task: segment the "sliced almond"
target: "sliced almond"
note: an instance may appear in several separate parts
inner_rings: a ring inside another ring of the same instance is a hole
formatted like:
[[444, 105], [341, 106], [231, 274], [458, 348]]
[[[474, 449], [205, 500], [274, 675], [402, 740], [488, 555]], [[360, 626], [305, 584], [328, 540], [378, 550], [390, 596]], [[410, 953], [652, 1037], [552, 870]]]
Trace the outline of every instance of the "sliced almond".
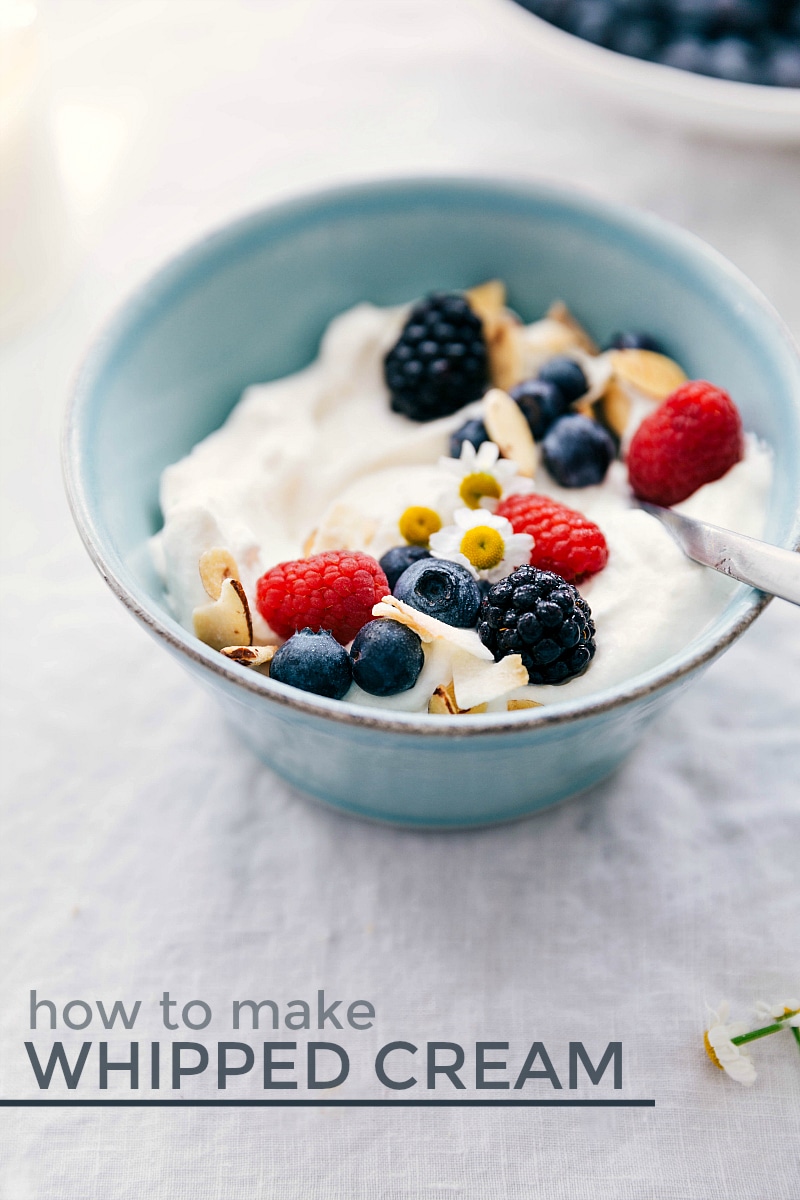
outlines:
[[473, 311], [484, 321], [493, 319], [505, 309], [506, 301], [506, 289], [504, 284], [501, 280], [493, 279], [467, 290], [466, 298]]
[[546, 318], [557, 322], [571, 332], [577, 345], [591, 355], [599, 354], [599, 348], [577, 319], [573, 315], [563, 301], [555, 301], [546, 313]]
[[537, 707], [542, 707], [541, 703], [533, 700], [525, 699], [511, 699], [507, 701], [507, 711], [515, 711], [529, 709]]
[[447, 685], [437, 687], [429, 702], [428, 713], [438, 715], [465, 715], [482, 713], [487, 711], [487, 704], [481, 704], [468, 709], [459, 708], [456, 701], [452, 682]]
[[504, 316], [486, 338], [491, 381], [496, 387], [508, 390], [524, 379], [523, 353], [520, 323], [510, 316]]
[[491, 388], [483, 398], [484, 422], [490, 437], [498, 446], [503, 456], [514, 461], [521, 475], [532, 478], [538, 465], [539, 457], [539, 450], [534, 440], [529, 426], [521, 410], [514, 400], [504, 391], [498, 388]]
[[621, 380], [652, 398], [663, 400], [679, 387], [688, 378], [678, 363], [666, 356], [652, 351], [639, 349], [614, 350], [610, 355], [613, 372]]
[[268, 666], [276, 651], [276, 646], [226, 646], [220, 652], [225, 656], [241, 665], [268, 673]]
[[488, 355], [491, 381], [496, 386], [507, 390], [524, 378], [522, 344], [522, 327], [517, 317], [505, 307], [506, 295], [505, 285], [500, 280], [492, 280], [467, 291], [466, 296], [471, 308], [481, 318]]
[[595, 411], [600, 422], [621, 439], [627, 429], [631, 414], [631, 400], [629, 395], [616, 379], [612, 378], [608, 385], [604, 394], [596, 403]]
[[457, 709], [454, 698], [444, 686], [438, 686], [430, 698], [428, 705], [428, 713], [436, 715], [451, 715], [457, 713]]
[[193, 623], [196, 636], [211, 648], [218, 650], [233, 646], [247, 646], [252, 644], [252, 622], [248, 602], [243, 588], [238, 579], [226, 578], [222, 583], [218, 599], [213, 603], [196, 608], [193, 613]]
[[206, 550], [200, 557], [198, 565], [201, 580], [204, 588], [209, 597], [213, 600], [219, 599], [223, 583], [227, 579], [239, 580], [239, 571], [235, 560], [228, 550], [220, 547]]

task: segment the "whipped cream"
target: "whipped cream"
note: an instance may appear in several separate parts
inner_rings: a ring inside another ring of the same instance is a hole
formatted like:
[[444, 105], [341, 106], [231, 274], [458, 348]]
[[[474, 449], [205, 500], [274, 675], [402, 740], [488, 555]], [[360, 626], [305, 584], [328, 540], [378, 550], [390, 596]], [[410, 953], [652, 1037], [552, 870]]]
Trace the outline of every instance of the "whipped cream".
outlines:
[[[408, 307], [385, 309], [362, 303], [335, 319], [328, 328], [316, 362], [290, 377], [248, 388], [224, 425], [162, 474], [160, 497], [165, 526], [152, 542], [153, 555], [177, 620], [191, 631], [193, 610], [208, 601], [197, 569], [201, 553], [214, 547], [226, 547], [236, 560], [251, 607], [256, 641], [277, 641], [255, 607], [255, 584], [261, 574], [276, 563], [327, 549], [359, 549], [378, 557], [399, 542], [397, 515], [411, 504], [441, 509], [444, 479], [436, 460], [448, 452], [450, 434], [482, 409], [479, 401], [441, 419], [419, 425], [390, 410], [382, 369], [384, 355], [399, 337]], [[657, 520], [634, 506], [623, 462], [613, 462], [602, 485], [579, 489], [561, 489], [540, 465], [533, 488], [581, 512], [601, 526], [610, 552], [606, 568], [580, 585], [595, 620], [597, 652], [586, 673], [559, 686], [525, 686], [489, 703], [489, 709], [505, 710], [507, 699], [529, 699], [545, 704], [598, 692], [656, 666], [691, 641], [723, 610], [736, 583], [687, 559]], [[770, 450], [748, 434], [742, 461], [675, 509], [755, 537], [762, 536], [773, 470]], [[413, 689], [392, 697], [378, 699], [353, 686], [345, 699], [371, 707], [424, 712], [434, 689], [452, 679], [448, 645], [437, 640], [425, 646], [425, 665]], [[531, 374], [552, 353], [545, 320], [524, 330]], [[649, 405], [640, 403], [633, 408], [640, 420]]]

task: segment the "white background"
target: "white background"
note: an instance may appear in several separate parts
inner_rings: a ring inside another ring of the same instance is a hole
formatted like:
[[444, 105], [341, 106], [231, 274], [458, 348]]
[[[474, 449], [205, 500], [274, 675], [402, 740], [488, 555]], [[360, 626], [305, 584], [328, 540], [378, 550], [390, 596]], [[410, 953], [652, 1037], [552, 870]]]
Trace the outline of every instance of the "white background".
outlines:
[[[625, 1095], [655, 1097], [654, 1111], [5, 1111], [0, 1114], [1, 1200], [285, 1198], [528, 1197], [545, 1200], [795, 1200], [800, 1193], [800, 1054], [788, 1033], [756, 1044], [757, 1084], [747, 1091], [715, 1070], [701, 1052], [706, 1005], [727, 996], [745, 1020], [757, 998], [780, 999], [799, 990], [800, 619], [779, 602], [651, 731], [617, 776], [580, 799], [518, 826], [471, 834], [425, 835], [363, 825], [317, 806], [277, 780], [234, 741], [211, 703], [119, 607], [90, 567], [66, 512], [58, 464], [58, 433], [71, 373], [110, 309], [171, 252], [235, 213], [323, 182], [411, 171], [504, 173], [555, 179], [662, 213], [705, 237], [745, 269], [800, 333], [800, 159], [796, 151], [718, 143], [635, 121], [566, 97], [545, 80], [530, 55], [464, 0], [264, 0], [258, 3], [43, 0], [43, 25], [51, 48], [55, 122], [80, 236], [72, 276], [38, 322], [1, 348], [4, 497], [3, 670], [0, 1095], [35, 1094], [24, 1050], [29, 988], [55, 1000], [138, 998], [149, 1011], [165, 987], [183, 1001], [202, 996], [220, 1013], [206, 1039], [226, 1038], [231, 998], [367, 998], [377, 1006], [376, 1029], [345, 1039], [359, 1063], [390, 1039], [509, 1040], [517, 1066], [531, 1040], [543, 1039], [561, 1073], [571, 1038], [597, 1052], [612, 1038], [624, 1042]], [[159, 1037], [155, 1021], [142, 1017], [141, 1038]], [[345, 1094], [368, 1093], [366, 1077]]]

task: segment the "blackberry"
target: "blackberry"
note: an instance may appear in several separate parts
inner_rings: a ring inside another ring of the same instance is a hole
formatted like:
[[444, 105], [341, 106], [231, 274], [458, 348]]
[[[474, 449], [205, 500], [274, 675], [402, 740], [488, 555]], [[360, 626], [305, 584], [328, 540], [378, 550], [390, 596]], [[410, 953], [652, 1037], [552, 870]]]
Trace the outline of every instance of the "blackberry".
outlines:
[[488, 384], [488, 358], [481, 320], [472, 310], [464, 296], [456, 293], [436, 293], [415, 304], [398, 340], [384, 360], [384, 372], [393, 410], [417, 421], [427, 421], [448, 415], [482, 396]]
[[510, 654], [519, 653], [527, 670], [531, 684], [560, 684], [584, 672], [595, 653], [595, 627], [589, 606], [574, 586], [556, 574], [529, 566], [521, 566], [504, 579], [493, 585], [482, 601], [478, 619], [478, 633], [481, 640], [492, 652], [497, 661]]

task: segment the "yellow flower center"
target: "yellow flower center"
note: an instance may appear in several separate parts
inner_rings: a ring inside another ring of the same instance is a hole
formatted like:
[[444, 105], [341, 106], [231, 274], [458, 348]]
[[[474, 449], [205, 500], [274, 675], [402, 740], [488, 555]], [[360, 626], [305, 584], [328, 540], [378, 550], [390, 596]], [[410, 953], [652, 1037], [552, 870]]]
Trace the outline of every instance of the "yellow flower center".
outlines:
[[424, 506], [411, 506], [404, 511], [399, 521], [399, 530], [401, 535], [409, 544], [427, 548], [431, 534], [439, 531], [442, 527], [441, 519], [436, 511]]
[[707, 1054], [716, 1067], [724, 1071], [724, 1069], [710, 1043], [707, 1030], [704, 1034], [704, 1043]]
[[504, 539], [497, 530], [489, 526], [476, 526], [465, 533], [460, 545], [460, 551], [478, 571], [491, 569], [495, 567], [502, 561], [505, 551]]
[[501, 495], [501, 489], [495, 477], [487, 472], [476, 472], [465, 476], [460, 486], [460, 496], [466, 506], [473, 510], [479, 508], [482, 497], [488, 497], [499, 499]]

